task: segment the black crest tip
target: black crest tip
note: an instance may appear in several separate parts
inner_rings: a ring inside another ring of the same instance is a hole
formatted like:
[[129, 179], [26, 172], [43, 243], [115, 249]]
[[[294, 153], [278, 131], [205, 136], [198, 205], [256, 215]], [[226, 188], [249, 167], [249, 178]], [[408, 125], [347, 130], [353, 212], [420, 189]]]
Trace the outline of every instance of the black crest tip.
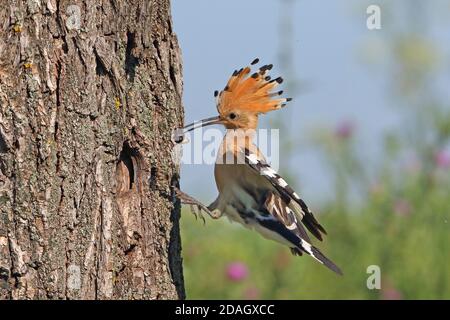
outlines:
[[251, 65], [254, 65], [258, 63], [259, 62], [259, 58], [255, 58], [251, 63]]

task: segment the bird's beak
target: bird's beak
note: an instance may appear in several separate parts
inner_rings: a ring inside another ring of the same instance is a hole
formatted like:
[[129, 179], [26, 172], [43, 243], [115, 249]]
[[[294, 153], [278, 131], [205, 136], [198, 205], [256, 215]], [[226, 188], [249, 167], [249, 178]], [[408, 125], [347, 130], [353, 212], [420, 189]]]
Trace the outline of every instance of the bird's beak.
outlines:
[[187, 125], [184, 127], [182, 128], [186, 131], [183, 132], [186, 133], [195, 129], [211, 125], [223, 123], [219, 116], [215, 116], [217, 117], [212, 117], [208, 118], [198, 121], [192, 123]]
[[185, 136], [186, 133], [194, 130], [195, 129], [215, 124], [219, 124], [223, 122], [222, 121], [219, 116], [208, 118], [198, 121], [194, 122], [176, 130], [175, 131], [172, 138], [174, 142], [178, 144], [181, 143], [187, 143], [188, 141]]

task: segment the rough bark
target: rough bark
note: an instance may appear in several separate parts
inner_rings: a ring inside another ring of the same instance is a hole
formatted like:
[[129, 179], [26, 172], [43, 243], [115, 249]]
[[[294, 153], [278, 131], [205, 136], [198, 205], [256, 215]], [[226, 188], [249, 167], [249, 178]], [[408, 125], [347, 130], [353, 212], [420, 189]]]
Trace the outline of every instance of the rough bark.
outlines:
[[137, 0], [131, 1], [109, 0], [10, 0], [0, 2], [0, 299], [169, 299], [184, 298], [179, 231], [179, 205], [174, 203], [170, 186], [176, 179], [178, 168], [171, 156], [172, 145], [171, 136], [172, 130], [182, 124], [183, 116], [181, 101], [182, 84], [180, 55], [176, 37], [172, 30], [169, 0]]

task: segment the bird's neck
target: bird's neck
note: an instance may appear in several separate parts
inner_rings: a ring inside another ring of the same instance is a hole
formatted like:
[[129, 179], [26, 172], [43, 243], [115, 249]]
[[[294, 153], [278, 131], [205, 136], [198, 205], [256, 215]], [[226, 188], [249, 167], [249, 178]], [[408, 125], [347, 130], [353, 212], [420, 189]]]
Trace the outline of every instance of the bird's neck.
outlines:
[[225, 139], [230, 138], [249, 141], [252, 142], [256, 134], [256, 129], [244, 129], [238, 128], [240, 129], [227, 129], [225, 136]]
[[235, 154], [235, 152], [239, 150], [250, 149], [254, 148], [254, 144], [253, 142], [256, 132], [255, 130], [233, 129], [228, 129], [224, 137], [222, 144], [222, 151], [226, 152], [233, 150]]

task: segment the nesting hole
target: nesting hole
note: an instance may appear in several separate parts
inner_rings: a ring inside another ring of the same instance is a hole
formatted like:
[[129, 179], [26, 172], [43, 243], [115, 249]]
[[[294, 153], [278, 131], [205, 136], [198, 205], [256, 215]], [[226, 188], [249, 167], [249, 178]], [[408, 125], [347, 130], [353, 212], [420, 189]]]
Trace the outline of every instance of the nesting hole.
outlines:
[[139, 168], [138, 164], [139, 154], [138, 150], [134, 148], [131, 148], [129, 144], [125, 142], [121, 151], [118, 162], [116, 170], [117, 189], [119, 196], [127, 192], [136, 188], [137, 178], [139, 175]]

